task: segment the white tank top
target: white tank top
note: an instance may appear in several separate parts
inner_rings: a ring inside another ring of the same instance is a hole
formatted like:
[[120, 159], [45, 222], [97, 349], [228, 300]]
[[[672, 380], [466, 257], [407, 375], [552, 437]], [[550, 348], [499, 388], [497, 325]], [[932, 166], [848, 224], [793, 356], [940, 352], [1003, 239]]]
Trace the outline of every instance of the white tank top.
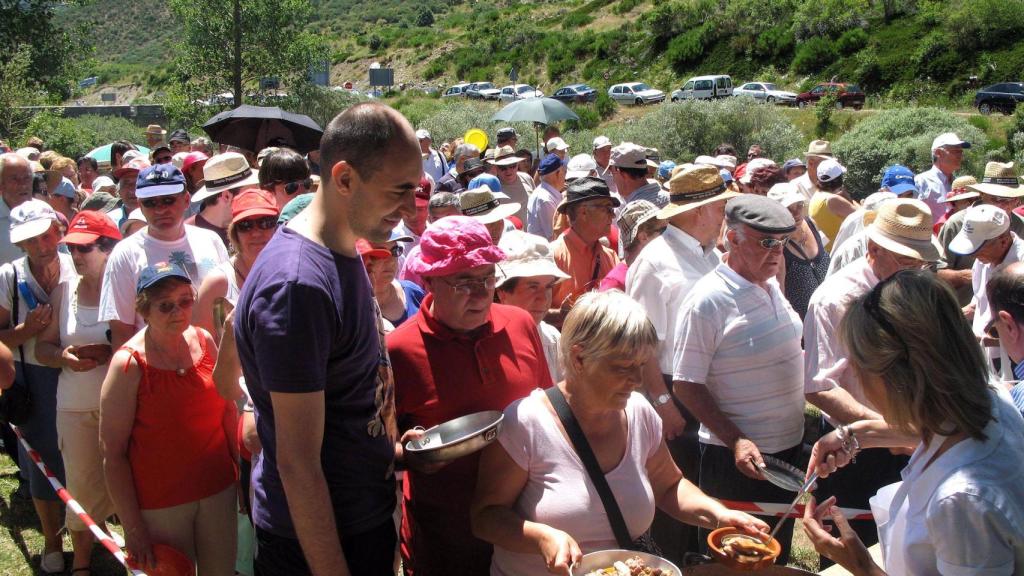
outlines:
[[[99, 322], [99, 306], [85, 306], [78, 303], [77, 292], [79, 277], [75, 276], [66, 286], [67, 295], [60, 304], [60, 338], [61, 346], [92, 344], [110, 344], [107, 338], [108, 322]], [[110, 363], [106, 363], [86, 372], [76, 372], [66, 367], [60, 373], [58, 382], [57, 399], [57, 410], [78, 412], [99, 410], [101, 386]]]

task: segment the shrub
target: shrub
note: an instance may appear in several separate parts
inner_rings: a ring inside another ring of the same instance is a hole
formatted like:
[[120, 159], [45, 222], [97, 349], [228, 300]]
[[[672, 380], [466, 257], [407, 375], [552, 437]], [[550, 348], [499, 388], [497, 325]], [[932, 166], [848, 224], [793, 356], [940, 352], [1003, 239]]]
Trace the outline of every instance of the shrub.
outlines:
[[1022, 148], [1018, 142], [1018, 137], [1024, 138], [1024, 107], [1018, 107], [1013, 116], [1013, 121], [1006, 131], [1007, 149], [1010, 155], [1015, 157], [1024, 152], [1024, 148]]
[[613, 142], [628, 141], [658, 148], [663, 158], [678, 161], [692, 161], [697, 155], [708, 154], [721, 142], [730, 142], [738, 149], [745, 149], [754, 143], [760, 144], [768, 156], [780, 160], [797, 154], [804, 146], [804, 138], [782, 110], [757, 104], [750, 99], [735, 98], [712, 101], [687, 101], [657, 106], [649, 113], [633, 121], [605, 128], [600, 131], [586, 130], [567, 132], [562, 135], [574, 150], [590, 150], [593, 138], [599, 134], [607, 135]]
[[867, 45], [869, 37], [867, 32], [860, 28], [854, 28], [845, 32], [840, 36], [835, 45], [840, 54], [848, 56], [858, 51]]
[[643, 0], [620, 0], [620, 2], [613, 8], [613, 12], [618, 15], [622, 15], [627, 13], [631, 11], [639, 5]]
[[613, 100], [608, 96], [607, 92], [599, 88], [597, 88], [598, 92], [594, 105], [594, 107], [602, 120], [607, 119], [613, 116], [617, 110], [617, 106]]
[[983, 170], [982, 151], [989, 140], [983, 132], [951, 112], [934, 108], [909, 108], [881, 111], [857, 124], [834, 143], [833, 150], [849, 171], [847, 178], [848, 188], [855, 197], [863, 197], [877, 190], [884, 167], [894, 164], [903, 164], [918, 172], [927, 169], [931, 164], [930, 145], [936, 135], [946, 132], [954, 132], [974, 145], [966, 151], [962, 172], [979, 176]]
[[442, 56], [430, 62], [424, 72], [424, 78], [427, 80], [431, 80], [439, 77], [445, 73], [448, 67], [447, 62], [444, 56]]
[[572, 30], [581, 28], [593, 22], [594, 18], [590, 13], [573, 11], [566, 15], [562, 22], [562, 28], [565, 30]]
[[68, 118], [49, 112], [42, 112], [33, 117], [26, 126], [22, 137], [23, 141], [30, 136], [39, 136], [52, 149], [68, 157], [76, 158], [85, 154], [94, 148], [118, 140], [125, 140], [138, 143], [143, 141], [143, 129], [124, 118], [90, 115], [74, 118]]
[[578, 121], [570, 120], [565, 123], [568, 130], [584, 130], [596, 128], [600, 124], [601, 118], [595, 108], [587, 105], [577, 104], [570, 106], [580, 119]]
[[815, 133], [818, 138], [824, 138], [828, 133], [831, 126], [831, 119], [838, 100], [836, 92], [828, 92], [819, 100], [815, 108], [816, 126]]
[[813, 37], [803, 42], [798, 46], [796, 55], [793, 61], [793, 68], [797, 73], [809, 74], [820, 71], [837, 59], [838, 55], [834, 46], [827, 38], [819, 37]]
[[679, 69], [684, 68], [690, 64], [694, 63], [703, 56], [706, 46], [705, 42], [706, 34], [706, 30], [704, 26], [700, 26], [692, 29], [673, 38], [669, 43], [666, 51], [665, 56], [672, 65]]

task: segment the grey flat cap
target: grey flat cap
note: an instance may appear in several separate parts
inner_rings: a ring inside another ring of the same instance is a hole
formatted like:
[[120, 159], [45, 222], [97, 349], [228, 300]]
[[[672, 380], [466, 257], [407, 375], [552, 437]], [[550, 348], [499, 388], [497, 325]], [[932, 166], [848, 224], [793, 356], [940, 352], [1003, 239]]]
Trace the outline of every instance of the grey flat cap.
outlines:
[[795, 230], [796, 224], [790, 212], [778, 202], [763, 196], [752, 194], [744, 194], [727, 201], [725, 213], [728, 221], [739, 222], [745, 224], [758, 231], [773, 234], [791, 232]]

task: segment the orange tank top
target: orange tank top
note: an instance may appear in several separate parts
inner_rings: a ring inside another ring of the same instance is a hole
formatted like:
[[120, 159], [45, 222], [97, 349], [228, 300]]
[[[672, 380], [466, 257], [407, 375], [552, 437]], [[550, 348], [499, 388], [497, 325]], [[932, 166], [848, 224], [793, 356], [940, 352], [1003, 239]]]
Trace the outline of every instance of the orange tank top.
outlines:
[[224, 414], [228, 404], [217, 392], [212, 376], [214, 362], [207, 348], [206, 338], [201, 336], [202, 358], [181, 377], [176, 371], [155, 368], [149, 365], [135, 349], [126, 346], [121, 348], [128, 351], [139, 365], [142, 372], [138, 388], [136, 412], [128, 449], [128, 456], [140, 509], [160, 509], [195, 501], [220, 493], [237, 479], [236, 466], [232, 459], [224, 426]]

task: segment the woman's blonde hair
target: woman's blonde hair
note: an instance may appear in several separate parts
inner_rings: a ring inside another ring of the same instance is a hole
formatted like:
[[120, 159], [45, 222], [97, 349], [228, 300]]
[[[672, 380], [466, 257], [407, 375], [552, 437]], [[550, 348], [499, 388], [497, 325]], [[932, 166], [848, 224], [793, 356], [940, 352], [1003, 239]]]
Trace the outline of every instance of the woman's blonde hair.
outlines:
[[635, 301], [620, 291], [615, 290], [604, 292], [590, 292], [580, 298], [567, 316], [563, 324], [560, 343], [560, 352], [567, 375], [576, 376], [571, 360], [571, 350], [578, 344], [583, 350], [582, 355], [589, 359], [604, 359], [613, 357], [636, 358], [655, 353], [658, 341], [657, 335], [643, 308]]
[[852, 302], [840, 326], [840, 337], [847, 348], [850, 360], [858, 376], [869, 374], [881, 377], [887, 389], [886, 414], [889, 424], [927, 440], [934, 434], [949, 435], [964, 433], [975, 439], [985, 440], [984, 428], [991, 418], [991, 401], [988, 390], [989, 370], [983, 353], [951, 290], [932, 273], [921, 271], [902, 271], [880, 283], [868, 293]]

